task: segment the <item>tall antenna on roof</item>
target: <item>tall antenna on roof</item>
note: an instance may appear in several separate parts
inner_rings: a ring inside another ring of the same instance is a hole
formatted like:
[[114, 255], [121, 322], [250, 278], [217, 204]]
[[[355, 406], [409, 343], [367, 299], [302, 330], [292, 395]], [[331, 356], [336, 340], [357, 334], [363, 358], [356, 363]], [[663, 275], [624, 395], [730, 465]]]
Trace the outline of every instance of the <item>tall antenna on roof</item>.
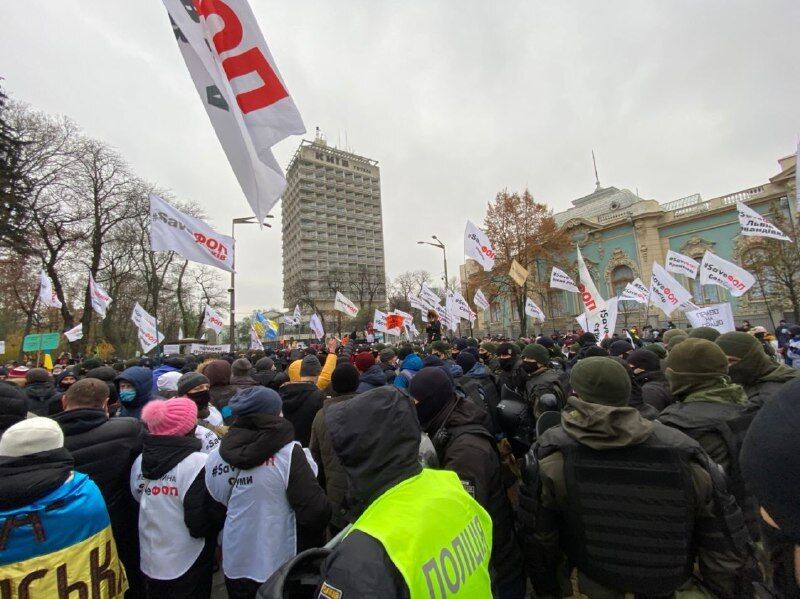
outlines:
[[594, 172], [596, 180], [596, 191], [600, 190], [602, 188], [601, 187], [598, 174], [596, 162], [594, 151], [592, 149], [592, 157], [594, 169]]

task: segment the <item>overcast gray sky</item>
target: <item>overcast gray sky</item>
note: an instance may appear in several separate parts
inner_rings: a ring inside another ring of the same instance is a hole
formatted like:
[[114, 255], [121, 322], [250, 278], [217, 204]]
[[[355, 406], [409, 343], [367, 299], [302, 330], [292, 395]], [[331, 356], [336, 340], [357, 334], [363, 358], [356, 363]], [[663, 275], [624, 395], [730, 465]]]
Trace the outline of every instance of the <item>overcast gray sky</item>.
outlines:
[[[649, 0], [480, 2], [468, 0], [338, 0], [334, 2], [250, 0], [279, 68], [312, 136], [319, 125], [332, 145], [344, 144], [346, 131], [350, 150], [380, 161], [388, 276], [419, 267], [441, 273], [441, 253], [413, 242], [435, 233], [447, 243], [452, 273], [461, 258], [464, 220], [482, 222], [486, 204], [499, 189], [528, 189], [558, 212], [594, 188], [590, 150], [595, 149], [602, 185], [639, 189], [640, 195], [664, 202], [698, 192], [708, 198], [760, 184], [778, 171], [777, 158], [794, 152], [800, 130], [800, 82], [797, 45], [800, 4], [797, 0]], [[202, 205], [217, 229], [227, 233], [231, 217], [247, 216], [250, 212], [198, 98], [177, 47], [162, 3], [157, 0], [3, 0], [0, 73], [13, 97], [46, 111], [68, 115], [90, 134], [118, 148], [139, 175]], [[272, 229], [238, 228], [238, 299], [241, 310], [282, 305], [280, 222]], [[276, 156], [285, 167], [301, 139], [292, 137], [276, 147]]]

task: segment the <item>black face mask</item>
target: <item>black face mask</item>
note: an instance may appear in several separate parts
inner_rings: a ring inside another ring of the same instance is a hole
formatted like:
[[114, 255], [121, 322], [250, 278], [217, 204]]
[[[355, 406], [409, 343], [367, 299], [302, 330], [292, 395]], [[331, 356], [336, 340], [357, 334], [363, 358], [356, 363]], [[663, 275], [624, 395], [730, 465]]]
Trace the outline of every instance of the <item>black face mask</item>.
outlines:
[[198, 392], [194, 393], [187, 393], [187, 397], [197, 404], [199, 410], [205, 409], [208, 406], [210, 398], [210, 391], [208, 390]]
[[456, 352], [451, 352], [451, 357], [454, 361], [457, 358], [460, 352], [458, 351], [454, 351]]
[[532, 373], [540, 369], [542, 367], [536, 362], [531, 362], [523, 361], [522, 366], [523, 370], [528, 373]]
[[479, 353], [479, 360], [484, 363], [486, 363], [489, 359], [488, 354], [486, 353]]
[[508, 358], [504, 357], [500, 357], [498, 361], [501, 369], [505, 371], [510, 371], [513, 366], [513, 358], [509, 357]]

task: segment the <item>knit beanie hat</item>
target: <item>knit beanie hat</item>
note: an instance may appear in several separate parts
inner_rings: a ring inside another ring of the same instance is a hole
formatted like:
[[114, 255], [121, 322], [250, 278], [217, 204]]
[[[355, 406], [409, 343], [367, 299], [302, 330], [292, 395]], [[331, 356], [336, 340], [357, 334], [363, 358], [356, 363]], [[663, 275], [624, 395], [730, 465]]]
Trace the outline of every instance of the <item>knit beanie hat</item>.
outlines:
[[204, 374], [197, 372], [188, 372], [188, 373], [181, 375], [178, 380], [176, 389], [178, 396], [184, 396], [192, 389], [203, 384], [209, 384], [209, 379]]
[[627, 358], [627, 363], [633, 368], [641, 369], [647, 372], [660, 371], [660, 359], [655, 353], [643, 348], [632, 351]]
[[542, 336], [536, 339], [536, 343], [544, 347], [549, 349], [555, 346], [555, 342], [549, 337]]
[[354, 359], [354, 364], [357, 369], [361, 372], [366, 372], [369, 368], [375, 364], [375, 358], [371, 352], [361, 352], [356, 355]]
[[627, 406], [630, 400], [631, 388], [631, 379], [624, 366], [616, 360], [605, 357], [588, 357], [578, 361], [572, 369], [570, 376], [570, 384], [581, 400], [591, 403], [613, 406]]
[[432, 343], [431, 346], [431, 352], [450, 353], [450, 345], [445, 341], [440, 340]]
[[608, 350], [602, 347], [594, 345], [589, 345], [583, 353], [582, 358], [593, 357], [609, 357], [609, 353]]
[[467, 339], [462, 337], [458, 337], [453, 340], [453, 348], [462, 351], [468, 347]]
[[358, 387], [360, 375], [356, 367], [348, 363], [344, 363], [338, 365], [333, 371], [331, 377], [331, 387], [335, 393], [339, 394], [354, 393]]
[[689, 338], [686, 334], [681, 333], [676, 335], [672, 335], [668, 341], [666, 341], [668, 351], [672, 352], [677, 345], [685, 341]]
[[578, 344], [582, 346], [591, 345], [597, 343], [597, 339], [594, 334], [589, 332], [585, 332], [578, 337]]
[[800, 370], [781, 364], [776, 363], [765, 353], [762, 343], [756, 338], [746, 332], [729, 332], [718, 337], [715, 342], [727, 356], [739, 358], [737, 362], [729, 364], [729, 375], [734, 383], [745, 385], [751, 385], [768, 376], [770, 380], [781, 381], [794, 378], [800, 374]]
[[233, 376], [246, 376], [251, 372], [252, 368], [252, 363], [248, 359], [244, 358], [239, 358], [234, 361], [231, 366], [232, 370]]
[[255, 367], [256, 371], [260, 372], [264, 372], [272, 370], [274, 366], [274, 362], [271, 358], [267, 357], [263, 357], [256, 362]]
[[500, 344], [499, 343], [497, 354], [498, 356], [502, 356], [509, 355], [513, 358], [519, 354], [519, 349], [517, 345], [509, 342], [505, 342]]
[[278, 393], [274, 390], [266, 387], [258, 386], [251, 386], [237, 392], [230, 400], [228, 404], [233, 415], [238, 416], [243, 416], [253, 414], [266, 414], [276, 416], [280, 415], [282, 408], [282, 401]]
[[684, 396], [700, 390], [714, 388], [729, 382], [727, 357], [719, 346], [705, 339], [695, 338], [687, 338], [669, 352], [667, 360], [666, 376], [670, 384], [670, 389], [674, 396]]
[[479, 348], [479, 344], [478, 340], [473, 337], [470, 337], [466, 339], [467, 346], [475, 348]]
[[498, 351], [498, 347], [497, 344], [490, 342], [483, 342], [479, 347], [491, 355], [496, 355]]
[[629, 341], [620, 339], [613, 342], [609, 347], [609, 354], [612, 356], [621, 356], [626, 353], [632, 351], [634, 348]]
[[416, 408], [419, 421], [423, 428], [453, 399], [455, 392], [454, 383], [441, 367], [431, 367], [420, 370], [412, 379], [409, 386], [409, 395], [418, 402]]
[[669, 340], [673, 337], [677, 335], [686, 335], [686, 332], [684, 330], [676, 329], [670, 329], [665, 331], [663, 335], [662, 340], [665, 344], [668, 344]]
[[101, 360], [97, 358], [86, 358], [81, 364], [81, 370], [84, 372], [102, 366], [103, 364]]
[[761, 505], [780, 528], [782, 534], [789, 538], [793, 544], [800, 544], [800, 503], [797, 498], [797, 490], [800, 483], [800, 462], [797, 458], [796, 444], [791, 442], [800, 427], [800, 381], [793, 381], [783, 386], [776, 396], [762, 406], [749, 427], [740, 455], [741, 469], [748, 487]]
[[298, 382], [300, 379], [300, 369], [302, 360], [298, 359], [291, 362], [286, 371], [289, 378], [290, 382]]
[[25, 379], [28, 384], [34, 383], [45, 382], [51, 380], [51, 376], [47, 370], [43, 368], [30, 368], [25, 374]]
[[688, 333], [688, 337], [693, 338], [700, 338], [708, 340], [712, 342], [716, 341], [720, 334], [718, 330], [714, 328], [705, 326], [690, 329]]
[[307, 355], [302, 360], [300, 367], [300, 377], [313, 377], [320, 375], [322, 368], [319, 359], [313, 355]]
[[225, 360], [219, 359], [215, 359], [206, 364], [203, 370], [203, 374], [207, 377], [211, 385], [211, 386], [226, 385], [230, 384], [231, 374], [231, 365]]
[[182, 377], [181, 373], [177, 371], [171, 371], [163, 374], [158, 377], [156, 385], [158, 391], [162, 393], [169, 392], [177, 392], [177, 387], [179, 379]]
[[522, 358], [526, 358], [535, 360], [543, 366], [549, 364], [550, 359], [550, 355], [548, 351], [544, 346], [536, 343], [526, 345], [526, 346], [522, 352]]
[[658, 343], [652, 343], [644, 346], [643, 348], [657, 355], [661, 359], [666, 359], [667, 355], [667, 350], [662, 344]]
[[381, 362], [385, 364], [389, 362], [396, 357], [395, 351], [391, 348], [386, 348], [379, 351], [379, 358]]
[[399, 360], [401, 361], [403, 360], [414, 352], [414, 347], [408, 344], [404, 344], [399, 347], [398, 348], [396, 353]]
[[191, 399], [180, 397], [171, 399], [150, 401], [142, 408], [141, 419], [147, 426], [150, 433], [154, 435], [167, 436], [185, 436], [196, 427], [198, 410], [196, 405]]
[[8, 428], [0, 438], [0, 457], [19, 457], [62, 448], [64, 440], [63, 432], [60, 427], [55, 421], [45, 417], [35, 417], [20, 421]]
[[475, 365], [477, 363], [477, 359], [473, 353], [467, 351], [463, 351], [458, 354], [455, 360], [456, 362], [462, 369], [465, 374], [471, 370]]
[[25, 419], [27, 415], [27, 403], [25, 394], [17, 385], [10, 383], [0, 381], [0, 433], [20, 421]]

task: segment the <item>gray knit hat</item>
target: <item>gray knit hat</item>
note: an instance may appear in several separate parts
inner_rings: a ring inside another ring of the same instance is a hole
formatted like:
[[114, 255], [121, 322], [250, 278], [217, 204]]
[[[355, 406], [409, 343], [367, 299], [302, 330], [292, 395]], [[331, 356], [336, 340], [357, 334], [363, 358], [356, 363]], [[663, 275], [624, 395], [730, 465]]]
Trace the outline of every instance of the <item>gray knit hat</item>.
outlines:
[[308, 377], [317, 376], [321, 373], [322, 367], [318, 358], [312, 355], [307, 355], [302, 360], [300, 368], [300, 377]]

